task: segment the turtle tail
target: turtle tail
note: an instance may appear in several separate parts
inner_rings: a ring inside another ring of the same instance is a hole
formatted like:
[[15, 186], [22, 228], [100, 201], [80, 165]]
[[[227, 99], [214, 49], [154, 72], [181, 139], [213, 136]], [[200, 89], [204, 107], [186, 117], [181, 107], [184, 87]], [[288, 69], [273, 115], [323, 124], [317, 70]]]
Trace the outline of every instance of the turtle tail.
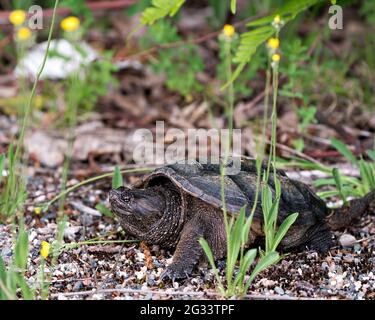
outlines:
[[370, 205], [375, 199], [375, 189], [361, 198], [352, 200], [342, 207], [334, 210], [327, 216], [327, 222], [333, 231], [339, 229], [349, 226], [354, 220], [359, 218], [367, 212]]

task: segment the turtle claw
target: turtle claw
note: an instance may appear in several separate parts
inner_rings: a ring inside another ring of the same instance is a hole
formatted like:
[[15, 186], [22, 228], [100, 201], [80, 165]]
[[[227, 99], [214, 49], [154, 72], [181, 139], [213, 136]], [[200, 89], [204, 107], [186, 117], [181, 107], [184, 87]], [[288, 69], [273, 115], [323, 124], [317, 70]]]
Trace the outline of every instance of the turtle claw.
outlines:
[[179, 265], [175, 265], [171, 264], [173, 265], [168, 266], [162, 273], [160, 276], [160, 280], [163, 281], [172, 280], [172, 282], [176, 282], [174, 281], [177, 280], [184, 279], [188, 277], [188, 272], [183, 268], [184, 267]]

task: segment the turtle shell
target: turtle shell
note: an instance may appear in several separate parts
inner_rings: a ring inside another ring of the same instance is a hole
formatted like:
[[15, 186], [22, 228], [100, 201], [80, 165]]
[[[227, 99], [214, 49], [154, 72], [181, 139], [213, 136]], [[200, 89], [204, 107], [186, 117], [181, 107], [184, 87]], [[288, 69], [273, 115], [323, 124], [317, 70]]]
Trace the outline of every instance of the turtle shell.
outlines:
[[[218, 208], [223, 208], [221, 192], [221, 186], [220, 165], [212, 164], [203, 164], [196, 162], [192, 164], [173, 164], [164, 166], [157, 169], [150, 174], [145, 178], [140, 186], [146, 188], [153, 185], [164, 184], [170, 181], [176, 186], [178, 190], [183, 191], [208, 203]], [[327, 208], [324, 202], [305, 184], [288, 178], [285, 172], [281, 170], [277, 170], [277, 176], [281, 183], [282, 189], [279, 207], [278, 220], [279, 225], [287, 216], [298, 211], [299, 215], [294, 225], [311, 225], [324, 219], [327, 214]], [[235, 175], [226, 175], [224, 178], [225, 205], [228, 213], [237, 214], [242, 207], [246, 205], [246, 211], [249, 215], [253, 205], [256, 193], [257, 172], [255, 162], [255, 160], [241, 160], [241, 171]], [[254, 219], [262, 220], [261, 195], [258, 196], [258, 204], [255, 212]], [[274, 197], [275, 195], [275, 189], [273, 181], [273, 173], [268, 181]], [[261, 169], [266, 169], [266, 165], [264, 162]]]

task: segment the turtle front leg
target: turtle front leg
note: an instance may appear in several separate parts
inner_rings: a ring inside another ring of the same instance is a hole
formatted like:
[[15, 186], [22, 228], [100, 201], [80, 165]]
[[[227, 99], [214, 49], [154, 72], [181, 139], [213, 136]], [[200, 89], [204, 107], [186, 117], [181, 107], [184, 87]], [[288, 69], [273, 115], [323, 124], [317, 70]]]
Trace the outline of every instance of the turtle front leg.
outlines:
[[193, 224], [195, 219], [188, 222], [182, 230], [180, 239], [174, 252], [172, 264], [167, 267], [165, 271], [161, 274], [160, 279], [163, 281], [169, 279], [173, 280], [178, 279], [186, 278], [193, 270], [199, 259], [203, 253], [203, 250], [199, 243], [199, 238], [203, 237], [204, 233], [204, 227], [199, 225]]
[[160, 277], [162, 281], [168, 278], [173, 280], [178, 279], [185, 278], [192, 273], [193, 269], [197, 265], [199, 261], [205, 260], [205, 255], [203, 249], [199, 243], [199, 239], [203, 237], [206, 239], [214, 255], [215, 259], [219, 259], [225, 256], [226, 246], [226, 239], [223, 221], [223, 212], [205, 204], [202, 204], [196, 208], [197, 212], [192, 219], [188, 221], [181, 232], [181, 236], [175, 251], [172, 264], [164, 271]]

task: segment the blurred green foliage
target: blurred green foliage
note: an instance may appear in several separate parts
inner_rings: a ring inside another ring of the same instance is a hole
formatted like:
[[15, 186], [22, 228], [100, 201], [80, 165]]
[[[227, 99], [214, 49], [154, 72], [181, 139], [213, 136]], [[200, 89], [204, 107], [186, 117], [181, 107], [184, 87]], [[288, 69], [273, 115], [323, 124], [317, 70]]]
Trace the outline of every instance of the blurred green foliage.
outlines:
[[[203, 90], [203, 86], [197, 78], [197, 73], [202, 72], [204, 68], [203, 61], [198, 52], [196, 46], [188, 43], [171, 48], [164, 48], [160, 50], [154, 60], [151, 61], [151, 68], [157, 73], [164, 73], [166, 77], [166, 85], [169, 90], [176, 91], [186, 98], [188, 98], [192, 95]], [[178, 34], [177, 29], [169, 20], [161, 20], [150, 26], [146, 35], [140, 40], [143, 47], [148, 48], [157, 45], [172, 43], [183, 40]]]

